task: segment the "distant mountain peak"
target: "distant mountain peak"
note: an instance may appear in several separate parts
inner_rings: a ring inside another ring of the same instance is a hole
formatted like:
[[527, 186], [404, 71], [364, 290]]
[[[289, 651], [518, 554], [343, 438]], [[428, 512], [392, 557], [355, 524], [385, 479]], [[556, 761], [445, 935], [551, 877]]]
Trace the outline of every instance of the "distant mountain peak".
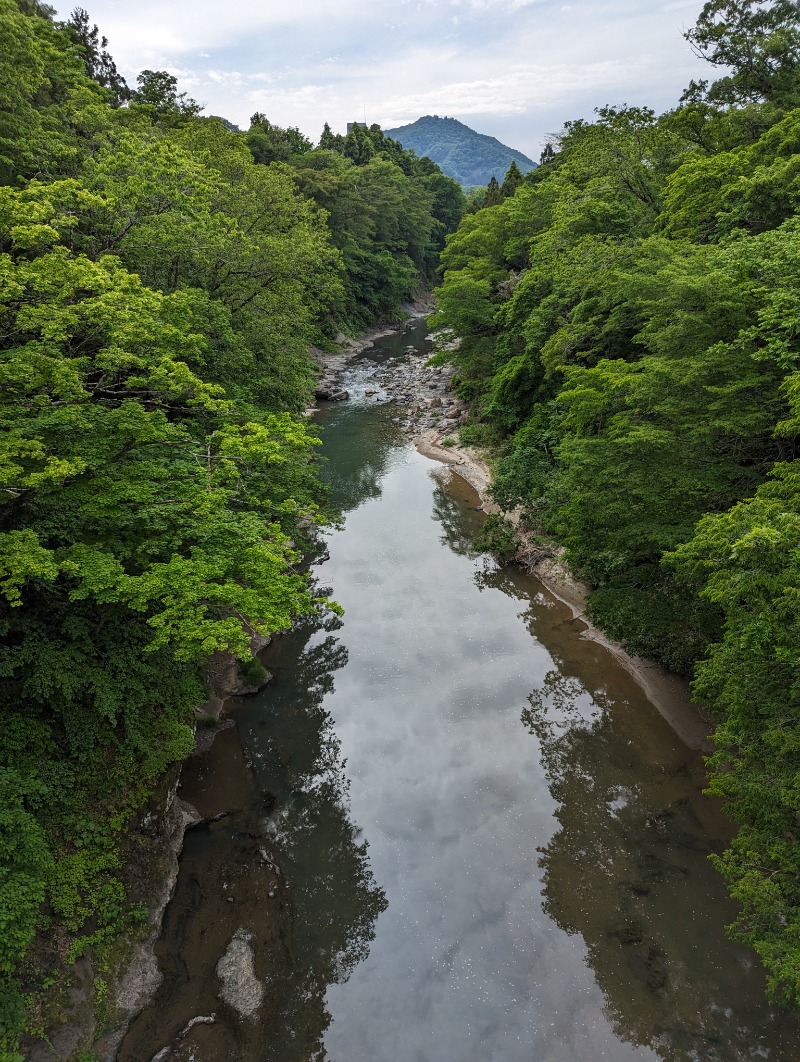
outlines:
[[427, 156], [437, 163], [445, 174], [454, 178], [466, 188], [486, 185], [493, 175], [500, 182], [511, 163], [515, 161], [523, 174], [536, 167], [536, 163], [521, 152], [503, 144], [494, 137], [479, 133], [455, 118], [436, 115], [426, 115], [405, 126], [384, 130], [386, 134], [397, 140], [407, 149], [413, 149], [419, 156]]

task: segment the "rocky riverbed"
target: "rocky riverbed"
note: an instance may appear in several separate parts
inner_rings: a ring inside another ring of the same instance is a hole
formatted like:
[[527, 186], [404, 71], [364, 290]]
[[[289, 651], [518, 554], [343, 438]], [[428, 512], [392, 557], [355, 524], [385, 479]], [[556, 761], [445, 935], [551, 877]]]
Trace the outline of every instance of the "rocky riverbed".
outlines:
[[466, 405], [452, 390], [451, 383], [455, 370], [452, 365], [428, 365], [430, 355], [409, 344], [402, 356], [389, 362], [366, 364], [355, 378], [352, 372], [354, 360], [359, 357], [378, 339], [390, 333], [381, 330], [337, 353], [313, 352], [320, 371], [320, 379], [316, 389], [316, 398], [321, 401], [344, 401], [352, 398], [367, 399], [380, 403], [393, 403], [399, 406], [396, 422], [406, 434], [414, 439], [429, 440], [436, 435], [438, 441], [457, 442], [456, 432], [468, 415]]

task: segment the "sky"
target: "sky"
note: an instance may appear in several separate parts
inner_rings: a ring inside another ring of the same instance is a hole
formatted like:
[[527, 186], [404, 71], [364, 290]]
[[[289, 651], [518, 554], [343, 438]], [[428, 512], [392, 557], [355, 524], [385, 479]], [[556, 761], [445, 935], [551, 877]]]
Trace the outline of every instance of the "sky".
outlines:
[[[427, 113], [453, 117], [537, 159], [545, 142], [569, 120], [592, 117], [593, 108], [609, 104], [649, 105], [658, 113], [673, 107], [691, 78], [714, 76], [712, 68], [695, 56], [681, 34], [695, 23], [703, 0], [404, 0], [81, 0], [109, 42], [108, 49], [131, 86], [142, 68], [167, 70], [178, 78], [180, 88], [204, 105], [206, 114], [218, 114], [247, 129], [252, 113], [262, 111], [275, 125], [296, 126], [316, 143], [326, 120], [335, 132], [344, 132], [348, 121], [378, 122], [384, 129], [406, 124]], [[75, 3], [56, 8], [65, 20]]]

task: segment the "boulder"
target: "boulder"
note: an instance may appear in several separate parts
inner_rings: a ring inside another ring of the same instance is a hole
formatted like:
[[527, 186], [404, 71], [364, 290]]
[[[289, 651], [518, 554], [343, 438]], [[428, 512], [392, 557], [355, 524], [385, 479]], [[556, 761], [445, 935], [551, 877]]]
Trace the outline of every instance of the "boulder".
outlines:
[[241, 927], [234, 934], [225, 953], [216, 965], [216, 973], [222, 983], [220, 998], [243, 1017], [255, 1020], [264, 1000], [264, 987], [255, 974], [255, 957], [251, 942], [253, 934]]

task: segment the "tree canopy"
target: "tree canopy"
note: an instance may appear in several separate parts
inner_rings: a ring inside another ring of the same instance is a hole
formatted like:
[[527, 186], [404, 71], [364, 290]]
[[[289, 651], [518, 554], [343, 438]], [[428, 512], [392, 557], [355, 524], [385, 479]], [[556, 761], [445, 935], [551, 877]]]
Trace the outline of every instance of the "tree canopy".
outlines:
[[329, 126], [324, 126], [317, 149], [296, 129], [282, 129], [265, 122], [262, 115], [255, 114], [246, 140], [256, 161], [268, 165], [282, 162], [288, 166], [298, 189], [316, 205], [330, 232], [331, 240], [341, 254], [343, 298], [338, 311], [347, 327], [355, 329], [397, 314], [403, 303], [413, 299], [420, 278], [432, 283], [445, 237], [456, 228], [466, 204], [460, 186], [427, 158], [418, 158], [376, 126], [355, 125], [345, 136], [332, 133]]

